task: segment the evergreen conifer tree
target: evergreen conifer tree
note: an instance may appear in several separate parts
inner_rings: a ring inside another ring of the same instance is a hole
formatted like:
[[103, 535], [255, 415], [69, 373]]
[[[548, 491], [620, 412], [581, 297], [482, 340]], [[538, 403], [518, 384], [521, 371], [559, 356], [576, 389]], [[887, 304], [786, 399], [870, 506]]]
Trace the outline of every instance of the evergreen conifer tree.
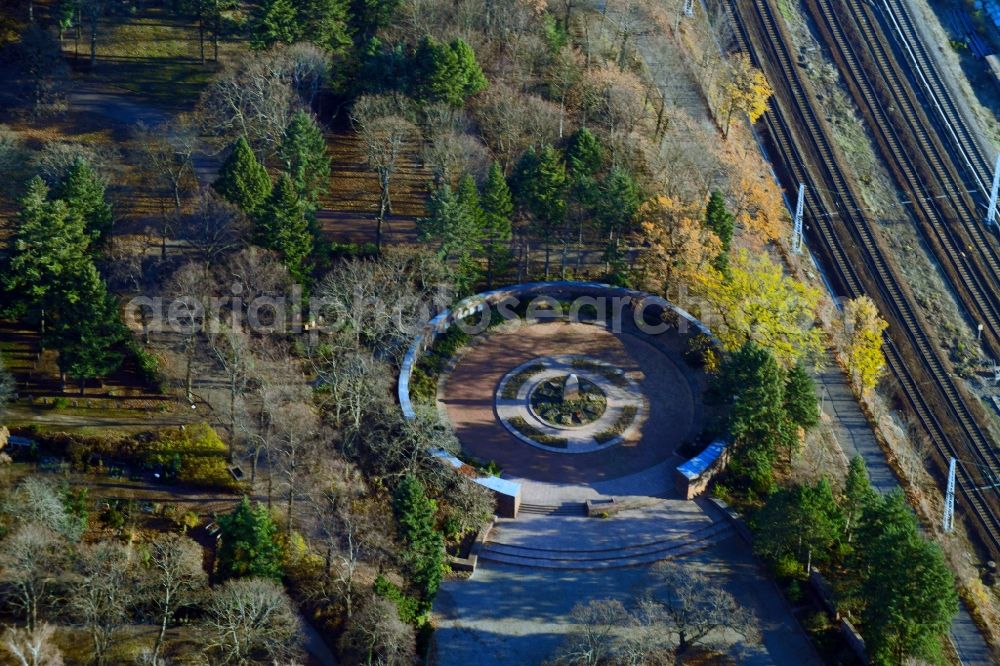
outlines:
[[309, 272], [308, 260], [313, 250], [313, 236], [305, 205], [298, 194], [290, 175], [282, 173], [270, 196], [261, 208], [255, 224], [255, 240], [258, 245], [278, 252], [291, 275], [300, 282], [305, 280]]
[[271, 193], [272, 185], [265, 167], [259, 163], [245, 137], [241, 136], [234, 145], [233, 149], [220, 169], [218, 178], [213, 185], [214, 189], [228, 201], [238, 206], [248, 215], [253, 215], [266, 200]]

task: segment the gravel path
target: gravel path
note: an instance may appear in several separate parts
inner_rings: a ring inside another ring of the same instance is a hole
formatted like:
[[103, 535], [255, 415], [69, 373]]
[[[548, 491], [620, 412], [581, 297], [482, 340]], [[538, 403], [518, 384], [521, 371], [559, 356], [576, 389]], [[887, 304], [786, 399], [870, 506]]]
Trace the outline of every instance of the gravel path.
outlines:
[[[884, 493], [900, 487], [899, 483], [857, 402], [854, 398], [846, 376], [833, 359], [828, 358], [827, 368], [816, 376], [822, 396], [823, 410], [831, 419], [837, 442], [849, 459], [859, 455], [865, 460], [873, 487]], [[952, 623], [949, 637], [963, 664], [978, 666], [986, 666], [994, 663], [989, 648], [963, 601]]]

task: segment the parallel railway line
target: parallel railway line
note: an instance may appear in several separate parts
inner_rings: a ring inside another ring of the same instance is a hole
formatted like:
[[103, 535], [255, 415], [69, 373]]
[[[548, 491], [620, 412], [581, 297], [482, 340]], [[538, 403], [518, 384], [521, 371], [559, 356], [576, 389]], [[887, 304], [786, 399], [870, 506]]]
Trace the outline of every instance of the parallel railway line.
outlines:
[[[883, 159], [896, 179], [898, 187], [909, 195], [913, 203], [912, 209], [930, 246], [934, 249], [953, 285], [968, 310], [986, 328], [986, 342], [995, 357], [1000, 351], [1000, 260], [993, 239], [985, 234], [975, 212], [975, 206], [962, 185], [962, 180], [947, 157], [947, 151], [927, 129], [930, 123], [877, 31], [864, 3], [850, 1], [833, 3], [829, 0], [808, 0], [807, 4], [831, 48], [835, 59], [842, 65], [849, 88], [876, 137]], [[853, 11], [854, 23], [841, 15]]]
[[[833, 278], [848, 298], [867, 293], [874, 298], [890, 321], [892, 334], [900, 338], [901, 346], [889, 335], [884, 344], [889, 367], [898, 383], [901, 395], [928, 434], [941, 461], [953, 456], [963, 458], [972, 455], [977, 463], [996, 472], [1000, 466], [986, 436], [976, 422], [963, 395], [935, 350], [905, 288], [896, 276], [875, 235], [871, 223], [860, 214], [859, 199], [847, 181], [825, 125], [816, 114], [814, 99], [792, 60], [786, 36], [770, 0], [727, 0], [725, 6], [736, 28], [737, 44], [769, 72], [776, 94], [774, 108], [765, 115], [766, 125], [787, 183], [806, 183], [811, 233], [816, 235]], [[958, 493], [984, 543], [993, 553], [1000, 553], [1000, 517], [979, 489], [984, 482], [977, 465], [960, 464]], [[859, 273], [857, 266], [869, 269]]]
[[924, 43], [903, 0], [878, 0], [877, 4], [880, 8], [887, 27], [886, 32], [893, 36], [899, 49], [914, 64], [913, 75], [914, 83], [924, 90], [929, 103], [938, 115], [970, 179], [979, 191], [981, 205], [985, 208], [989, 196], [994, 159], [987, 155], [967, 123], [965, 116], [961, 113], [949, 87], [944, 81]]

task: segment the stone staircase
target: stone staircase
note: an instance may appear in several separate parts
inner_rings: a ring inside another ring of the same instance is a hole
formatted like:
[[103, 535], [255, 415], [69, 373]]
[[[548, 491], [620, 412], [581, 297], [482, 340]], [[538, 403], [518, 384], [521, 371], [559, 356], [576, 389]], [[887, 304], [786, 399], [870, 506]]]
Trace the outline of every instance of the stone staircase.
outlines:
[[[480, 560], [529, 568], [571, 570], [594, 570], [623, 568], [647, 565], [661, 561], [685, 557], [732, 537], [736, 532], [725, 520], [714, 521], [704, 515], [686, 521], [679, 525], [664, 525], [662, 530], [647, 518], [639, 519], [632, 531], [626, 517], [606, 519], [575, 517], [583, 514], [550, 513], [527, 514], [514, 521], [501, 521], [479, 553]], [[560, 512], [573, 509], [559, 507]]]
[[522, 503], [519, 508], [519, 513], [533, 515], [579, 516], [585, 516], [587, 512], [585, 503], [565, 503], [558, 505], [542, 505], [538, 504]]

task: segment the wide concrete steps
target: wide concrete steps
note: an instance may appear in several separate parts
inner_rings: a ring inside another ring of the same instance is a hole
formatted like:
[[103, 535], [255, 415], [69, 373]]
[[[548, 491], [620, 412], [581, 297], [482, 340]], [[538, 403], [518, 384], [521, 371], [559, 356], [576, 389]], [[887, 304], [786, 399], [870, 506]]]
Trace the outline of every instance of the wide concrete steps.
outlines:
[[542, 505], [538, 504], [522, 503], [519, 508], [519, 513], [534, 515], [576, 516], [586, 516], [587, 507], [585, 503], [565, 503], [558, 505]]
[[675, 534], [663, 539], [621, 544], [613, 547], [548, 549], [498, 542], [488, 542], [479, 554], [480, 559], [511, 565], [532, 568], [574, 570], [614, 569], [646, 565], [661, 561], [680, 558], [693, 554], [729, 538], [734, 533], [731, 526], [724, 522], [714, 522], [682, 534]]

